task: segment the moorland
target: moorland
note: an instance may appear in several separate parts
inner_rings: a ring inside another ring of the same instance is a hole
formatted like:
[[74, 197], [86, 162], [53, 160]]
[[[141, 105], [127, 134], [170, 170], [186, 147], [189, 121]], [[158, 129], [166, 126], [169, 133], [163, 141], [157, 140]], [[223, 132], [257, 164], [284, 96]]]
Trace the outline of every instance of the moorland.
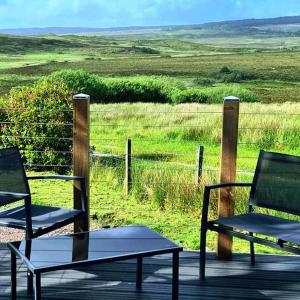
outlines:
[[[82, 29], [76, 34], [63, 30], [59, 34], [31, 35], [0, 35], [0, 94], [4, 102], [12, 97], [11, 89], [21, 85], [29, 86], [60, 70], [82, 70], [98, 78], [102, 84], [111, 85], [123, 89], [138, 77], [143, 82], [154, 80], [179, 86], [184, 95], [176, 96], [177, 91], [171, 91], [170, 99], [182, 99], [176, 102], [161, 103], [150, 97], [147, 105], [136, 100], [120, 104], [124, 100], [104, 101], [101, 95], [92, 99], [91, 114], [91, 148], [103, 155], [93, 159], [91, 178], [91, 214], [93, 226], [144, 223], [174, 239], [188, 248], [197, 249], [199, 245], [199, 220], [201, 205], [201, 191], [205, 183], [218, 181], [223, 96], [233, 93], [242, 98], [238, 155], [238, 180], [251, 180], [259, 149], [264, 149], [299, 154], [300, 126], [300, 17], [273, 19], [234, 21], [191, 26], [177, 26], [146, 28], [132, 28], [89, 32]], [[119, 157], [125, 154], [125, 142], [129, 137], [133, 143], [133, 191], [129, 197], [123, 194], [124, 160]], [[204, 169], [201, 188], [195, 182], [196, 154], [198, 145], [205, 146]], [[35, 187], [38, 191], [35, 202], [48, 202], [54, 200], [44, 196], [48, 186], [35, 182]], [[246, 190], [240, 190], [235, 210], [241, 211], [246, 209]], [[55, 185], [51, 195], [60, 195], [65, 186]], [[247, 251], [247, 245], [239, 241], [234, 248], [240, 251]], [[202, 102], [199, 93], [210, 99], [209, 103]], [[260, 246], [260, 252], [274, 251]], [[213, 238], [209, 237], [209, 246], [213, 248]], [[212, 215], [217, 213], [215, 204]], [[58, 197], [54, 204], [61, 201]], [[85, 92], [84, 87], [79, 92]]]

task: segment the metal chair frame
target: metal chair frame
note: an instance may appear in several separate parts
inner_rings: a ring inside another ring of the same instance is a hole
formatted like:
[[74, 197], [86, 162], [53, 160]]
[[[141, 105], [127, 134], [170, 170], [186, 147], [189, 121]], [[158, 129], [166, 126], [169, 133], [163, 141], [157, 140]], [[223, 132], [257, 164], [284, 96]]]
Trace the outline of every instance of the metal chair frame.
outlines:
[[[202, 214], [200, 236], [200, 278], [205, 280], [205, 268], [206, 246], [206, 239], [207, 231], [209, 230], [231, 236], [240, 238], [250, 242], [250, 250], [251, 264], [255, 265], [255, 258], [254, 243], [256, 243], [286, 251], [300, 255], [300, 249], [299, 245], [291, 245], [290, 241], [279, 239], [276, 241], [269, 240], [258, 236], [254, 236], [254, 232], [244, 232], [218, 223], [218, 220], [209, 221], [208, 218], [210, 199], [210, 194], [212, 190], [223, 188], [240, 187], [249, 187], [251, 188], [249, 200], [248, 215], [254, 212], [255, 206], [257, 207], [268, 208], [288, 213], [299, 216], [299, 211], [294, 210], [285, 205], [280, 206], [262, 205], [256, 202], [254, 196], [256, 191], [258, 178], [265, 155], [283, 155], [283, 154], [261, 151], [260, 152], [254, 177], [254, 178], [252, 183], [227, 183], [206, 185], [204, 191], [204, 197], [202, 210]], [[295, 156], [288, 156], [291, 157], [300, 158]], [[281, 218], [279, 219], [286, 220]], [[300, 208], [300, 201], [299, 206]]]

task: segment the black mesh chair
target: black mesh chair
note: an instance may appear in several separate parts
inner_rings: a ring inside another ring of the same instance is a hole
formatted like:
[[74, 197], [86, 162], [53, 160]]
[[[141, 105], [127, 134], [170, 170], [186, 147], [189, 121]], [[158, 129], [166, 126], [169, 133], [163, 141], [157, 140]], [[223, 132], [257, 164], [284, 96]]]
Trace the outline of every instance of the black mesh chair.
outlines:
[[[6, 205], [19, 201], [24, 201], [21, 205], [8, 209], [0, 211], [0, 226], [22, 229], [26, 231], [26, 238], [30, 239], [34, 238], [74, 222], [78, 218], [87, 219], [86, 212], [87, 198], [86, 193], [85, 178], [76, 176], [63, 176], [59, 175], [51, 176], [26, 176], [22, 158], [17, 147], [10, 147], [12, 148], [0, 149], [0, 208]], [[70, 209], [58, 207], [35, 205], [31, 205], [31, 194], [28, 181], [38, 179], [79, 180], [81, 189], [81, 209]]]
[[[300, 156], [295, 156], [261, 151], [259, 156], [253, 181], [252, 183], [233, 183], [210, 185], [205, 187], [201, 226], [200, 255], [200, 278], [205, 279], [205, 268], [206, 234], [208, 229], [217, 232], [244, 239], [250, 241], [251, 264], [255, 263], [254, 243], [257, 243], [285, 250], [293, 253], [300, 254], [300, 222], [292, 221], [298, 218], [294, 218], [289, 219], [261, 213], [255, 212], [255, 207], [266, 208], [281, 212], [289, 213], [295, 216], [300, 216]], [[249, 199], [249, 212], [244, 214], [221, 218], [213, 221], [208, 221], [210, 190], [229, 187], [239, 187], [245, 186], [251, 187]], [[266, 237], [270, 237], [274, 239], [266, 239]]]

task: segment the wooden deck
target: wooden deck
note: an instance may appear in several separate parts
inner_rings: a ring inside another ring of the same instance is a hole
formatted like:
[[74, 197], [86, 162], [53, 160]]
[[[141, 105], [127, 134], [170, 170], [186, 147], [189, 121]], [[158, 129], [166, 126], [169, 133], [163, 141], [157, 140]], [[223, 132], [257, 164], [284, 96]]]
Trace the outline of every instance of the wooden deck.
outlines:
[[[234, 260], [227, 262], [216, 260], [212, 254], [208, 254], [207, 269], [207, 278], [206, 282], [200, 282], [198, 277], [199, 255], [195, 252], [183, 252], [180, 259], [180, 300], [249, 299], [266, 299], [295, 300], [300, 299], [300, 257], [288, 256], [257, 255], [257, 265], [253, 267], [249, 265], [249, 255], [235, 255]], [[143, 288], [141, 292], [135, 290], [135, 261], [130, 261], [108, 264], [73, 270], [55, 272], [44, 274], [42, 282], [43, 299], [48, 299], [113, 300], [117, 299], [132, 300], [154, 300], [171, 299], [171, 256], [166, 255], [145, 259]], [[10, 300], [10, 253], [2, 248], [0, 252], [0, 300]], [[24, 267], [20, 265], [18, 275], [18, 300], [33, 299], [26, 296], [26, 280]]]

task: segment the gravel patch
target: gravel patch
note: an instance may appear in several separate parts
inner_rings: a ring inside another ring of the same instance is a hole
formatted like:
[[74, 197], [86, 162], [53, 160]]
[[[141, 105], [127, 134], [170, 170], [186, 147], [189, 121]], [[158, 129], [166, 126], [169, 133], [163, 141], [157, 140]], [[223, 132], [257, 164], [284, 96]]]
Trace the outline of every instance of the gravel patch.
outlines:
[[[0, 243], [5, 243], [17, 241], [25, 239], [25, 231], [23, 230], [14, 229], [5, 227], [0, 227]], [[66, 226], [51, 232], [42, 236], [43, 237], [59, 235], [71, 233], [73, 233], [73, 224], [70, 224]]]

